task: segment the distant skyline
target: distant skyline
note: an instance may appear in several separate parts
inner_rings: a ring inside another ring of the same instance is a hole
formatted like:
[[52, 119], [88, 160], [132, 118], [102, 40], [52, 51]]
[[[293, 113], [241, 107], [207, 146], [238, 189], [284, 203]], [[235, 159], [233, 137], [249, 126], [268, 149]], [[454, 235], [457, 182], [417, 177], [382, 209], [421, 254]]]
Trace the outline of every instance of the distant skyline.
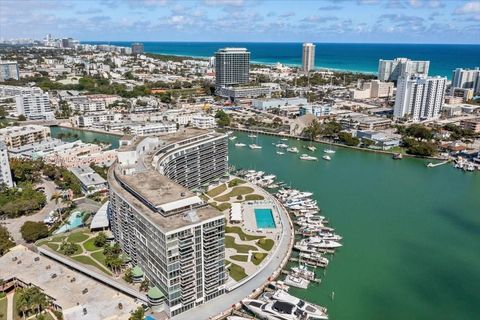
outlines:
[[312, 1], [226, 0], [187, 0], [181, 1], [161, 0], [0, 0], [0, 38], [4, 40], [15, 38], [25, 38], [42, 39], [48, 32], [57, 37], [71, 37], [84, 41], [160, 41], [257, 42], [306, 42], [403, 43], [463, 43], [480, 44], [480, 1], [404, 0], [336, 0]]

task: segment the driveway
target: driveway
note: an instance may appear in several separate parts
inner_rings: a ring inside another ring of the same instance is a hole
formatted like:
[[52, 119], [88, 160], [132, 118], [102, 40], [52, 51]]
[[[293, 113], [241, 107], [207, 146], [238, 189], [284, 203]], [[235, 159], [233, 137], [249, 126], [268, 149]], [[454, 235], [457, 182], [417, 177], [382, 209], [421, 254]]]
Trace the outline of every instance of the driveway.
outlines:
[[32, 221], [39, 222], [44, 220], [48, 213], [59, 208], [63, 207], [60, 201], [56, 205], [54, 200], [50, 200], [53, 193], [57, 192], [56, 187], [54, 182], [42, 179], [42, 183], [36, 187], [44, 187], [47, 201], [46, 206], [34, 214], [12, 219], [7, 219], [1, 222], [8, 230], [16, 243], [17, 244], [25, 244], [20, 232], [21, 226], [27, 221]]

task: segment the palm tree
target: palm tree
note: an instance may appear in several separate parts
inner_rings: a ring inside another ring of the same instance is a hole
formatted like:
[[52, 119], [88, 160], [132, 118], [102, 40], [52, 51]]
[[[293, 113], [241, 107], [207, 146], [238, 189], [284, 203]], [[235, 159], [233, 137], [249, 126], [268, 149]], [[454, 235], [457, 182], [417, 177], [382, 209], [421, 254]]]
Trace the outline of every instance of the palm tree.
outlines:
[[63, 199], [63, 198], [61, 194], [59, 192], [55, 192], [51, 195], [50, 199], [51, 201], [54, 200], [56, 205], [58, 205], [60, 201], [61, 203]]
[[27, 290], [27, 288], [22, 288], [18, 290], [18, 298], [15, 305], [17, 310], [16, 311], [21, 313], [24, 320], [25, 318], [26, 320], [26, 312], [31, 309], [31, 304]]

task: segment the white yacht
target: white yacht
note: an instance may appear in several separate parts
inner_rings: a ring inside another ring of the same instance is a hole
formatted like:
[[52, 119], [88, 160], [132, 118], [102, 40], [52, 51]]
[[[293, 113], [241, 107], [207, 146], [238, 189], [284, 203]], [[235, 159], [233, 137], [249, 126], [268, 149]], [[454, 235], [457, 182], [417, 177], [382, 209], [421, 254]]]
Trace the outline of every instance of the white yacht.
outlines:
[[280, 140], [284, 141], [288, 141], [288, 138], [283, 138]]
[[298, 148], [294, 147], [290, 147], [292, 148], [287, 148], [287, 151], [293, 153], [297, 153], [299, 152]]
[[290, 274], [289, 276], [288, 274], [284, 281], [287, 285], [300, 288], [303, 289], [307, 289], [309, 284], [310, 284], [310, 281], [301, 277], [293, 276], [295, 275]]
[[284, 155], [285, 153], [280, 151], [276, 151], [276, 154], [280, 155]]
[[235, 143], [235, 146], [238, 147], [244, 147], [247, 145], [243, 143]]
[[295, 276], [303, 278], [310, 281], [315, 280], [315, 272], [310, 270], [304, 265], [300, 265], [297, 267], [293, 267], [292, 266], [291, 271]]
[[258, 136], [254, 134], [249, 134], [248, 137], [252, 138], [256, 138]]
[[330, 149], [326, 149], [325, 148], [324, 153], [331, 154], [337, 153], [335, 152], [337, 151]]
[[282, 290], [276, 290], [271, 297], [274, 300], [289, 303], [295, 305], [298, 309], [303, 311], [307, 314], [307, 318], [311, 320], [316, 319], [314, 320], [321, 319], [328, 319], [327, 310], [326, 308], [310, 303], [293, 296], [286, 292]]
[[316, 147], [314, 146], [308, 146], [307, 149], [313, 152], [314, 151], [316, 151]]
[[234, 140], [238, 137], [234, 136], [231, 136], [233, 137], [229, 137], [229, 140], [233, 141]]
[[227, 130], [226, 135], [230, 135], [233, 134], [233, 131], [228, 131]]
[[302, 154], [300, 157], [301, 160], [314, 161], [318, 160], [318, 158], [313, 156], [311, 156], [307, 154]]
[[331, 157], [327, 155], [323, 155], [325, 156], [322, 156], [323, 159], [329, 161], [331, 160]]
[[283, 143], [278, 144], [274, 145], [278, 148], [288, 148], [288, 145]]
[[307, 246], [311, 247], [329, 249], [333, 249], [338, 248], [342, 246], [342, 244], [332, 240], [326, 240], [322, 238], [318, 237], [311, 237], [302, 240], [298, 243], [302, 246]]
[[324, 268], [328, 266], [329, 262], [329, 260], [325, 257], [323, 257], [320, 253], [316, 253], [300, 252], [300, 261], [309, 265], [317, 267], [322, 267]]
[[304, 311], [300, 310], [293, 304], [287, 302], [277, 301], [269, 301], [265, 302], [260, 300], [248, 299], [242, 300], [242, 304], [256, 316], [261, 319], [270, 320], [301, 320], [308, 319]]
[[251, 144], [249, 145], [250, 149], [262, 149], [262, 146], [260, 146], [256, 144]]

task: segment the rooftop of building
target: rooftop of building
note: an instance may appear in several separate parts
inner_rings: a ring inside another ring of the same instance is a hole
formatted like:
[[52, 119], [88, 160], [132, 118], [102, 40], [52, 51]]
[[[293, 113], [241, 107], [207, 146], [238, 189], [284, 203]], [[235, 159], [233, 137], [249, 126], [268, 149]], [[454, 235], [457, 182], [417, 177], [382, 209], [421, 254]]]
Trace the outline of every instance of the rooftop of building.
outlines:
[[[48, 295], [55, 299], [55, 303], [61, 306], [65, 319], [76, 319], [83, 318], [83, 308], [87, 308], [88, 316], [92, 319], [104, 319], [108, 318], [123, 319], [129, 319], [131, 311], [136, 309], [137, 305], [133, 299], [118, 291], [100, 283], [55, 261], [33, 252], [23, 246], [19, 245], [0, 258], [0, 277], [6, 281], [16, 278], [28, 284], [32, 284], [39, 287]], [[117, 308], [120, 302], [124, 308]]]
[[48, 130], [48, 128], [43, 126], [37, 125], [27, 125], [23, 126], [16, 126], [8, 127], [0, 129], [0, 135], [7, 134], [12, 135], [16, 135], [28, 133], [41, 131]]
[[[154, 155], [158, 152], [158, 148], [143, 155], [141, 161], [137, 161], [134, 173], [126, 173], [126, 169], [133, 169], [117, 163], [111, 166], [108, 173], [108, 180], [110, 188], [112, 189], [147, 218], [152, 221], [165, 232], [224, 215], [220, 211], [208, 205], [197, 208], [192, 211], [186, 210], [180, 213], [169, 216], [162, 215], [159, 211], [153, 210], [151, 206], [163, 211], [170, 211], [202, 203], [201, 199], [196, 194], [157, 171], [152, 163]], [[211, 131], [192, 128], [188, 128], [172, 134], [155, 137], [123, 137], [121, 141], [130, 141], [130, 145], [122, 145], [117, 151], [134, 151], [140, 142], [146, 139], [159, 139], [158, 145], [165, 146], [177, 143], [179, 147], [189, 146], [186, 140], [192, 140], [192, 145], [203, 137], [208, 138], [214, 138], [224, 136], [222, 134]]]
[[92, 186], [100, 184], [105, 184], [106, 180], [103, 178], [91, 168], [88, 166], [83, 166], [79, 167], [74, 167], [69, 169], [80, 181], [84, 186]]

